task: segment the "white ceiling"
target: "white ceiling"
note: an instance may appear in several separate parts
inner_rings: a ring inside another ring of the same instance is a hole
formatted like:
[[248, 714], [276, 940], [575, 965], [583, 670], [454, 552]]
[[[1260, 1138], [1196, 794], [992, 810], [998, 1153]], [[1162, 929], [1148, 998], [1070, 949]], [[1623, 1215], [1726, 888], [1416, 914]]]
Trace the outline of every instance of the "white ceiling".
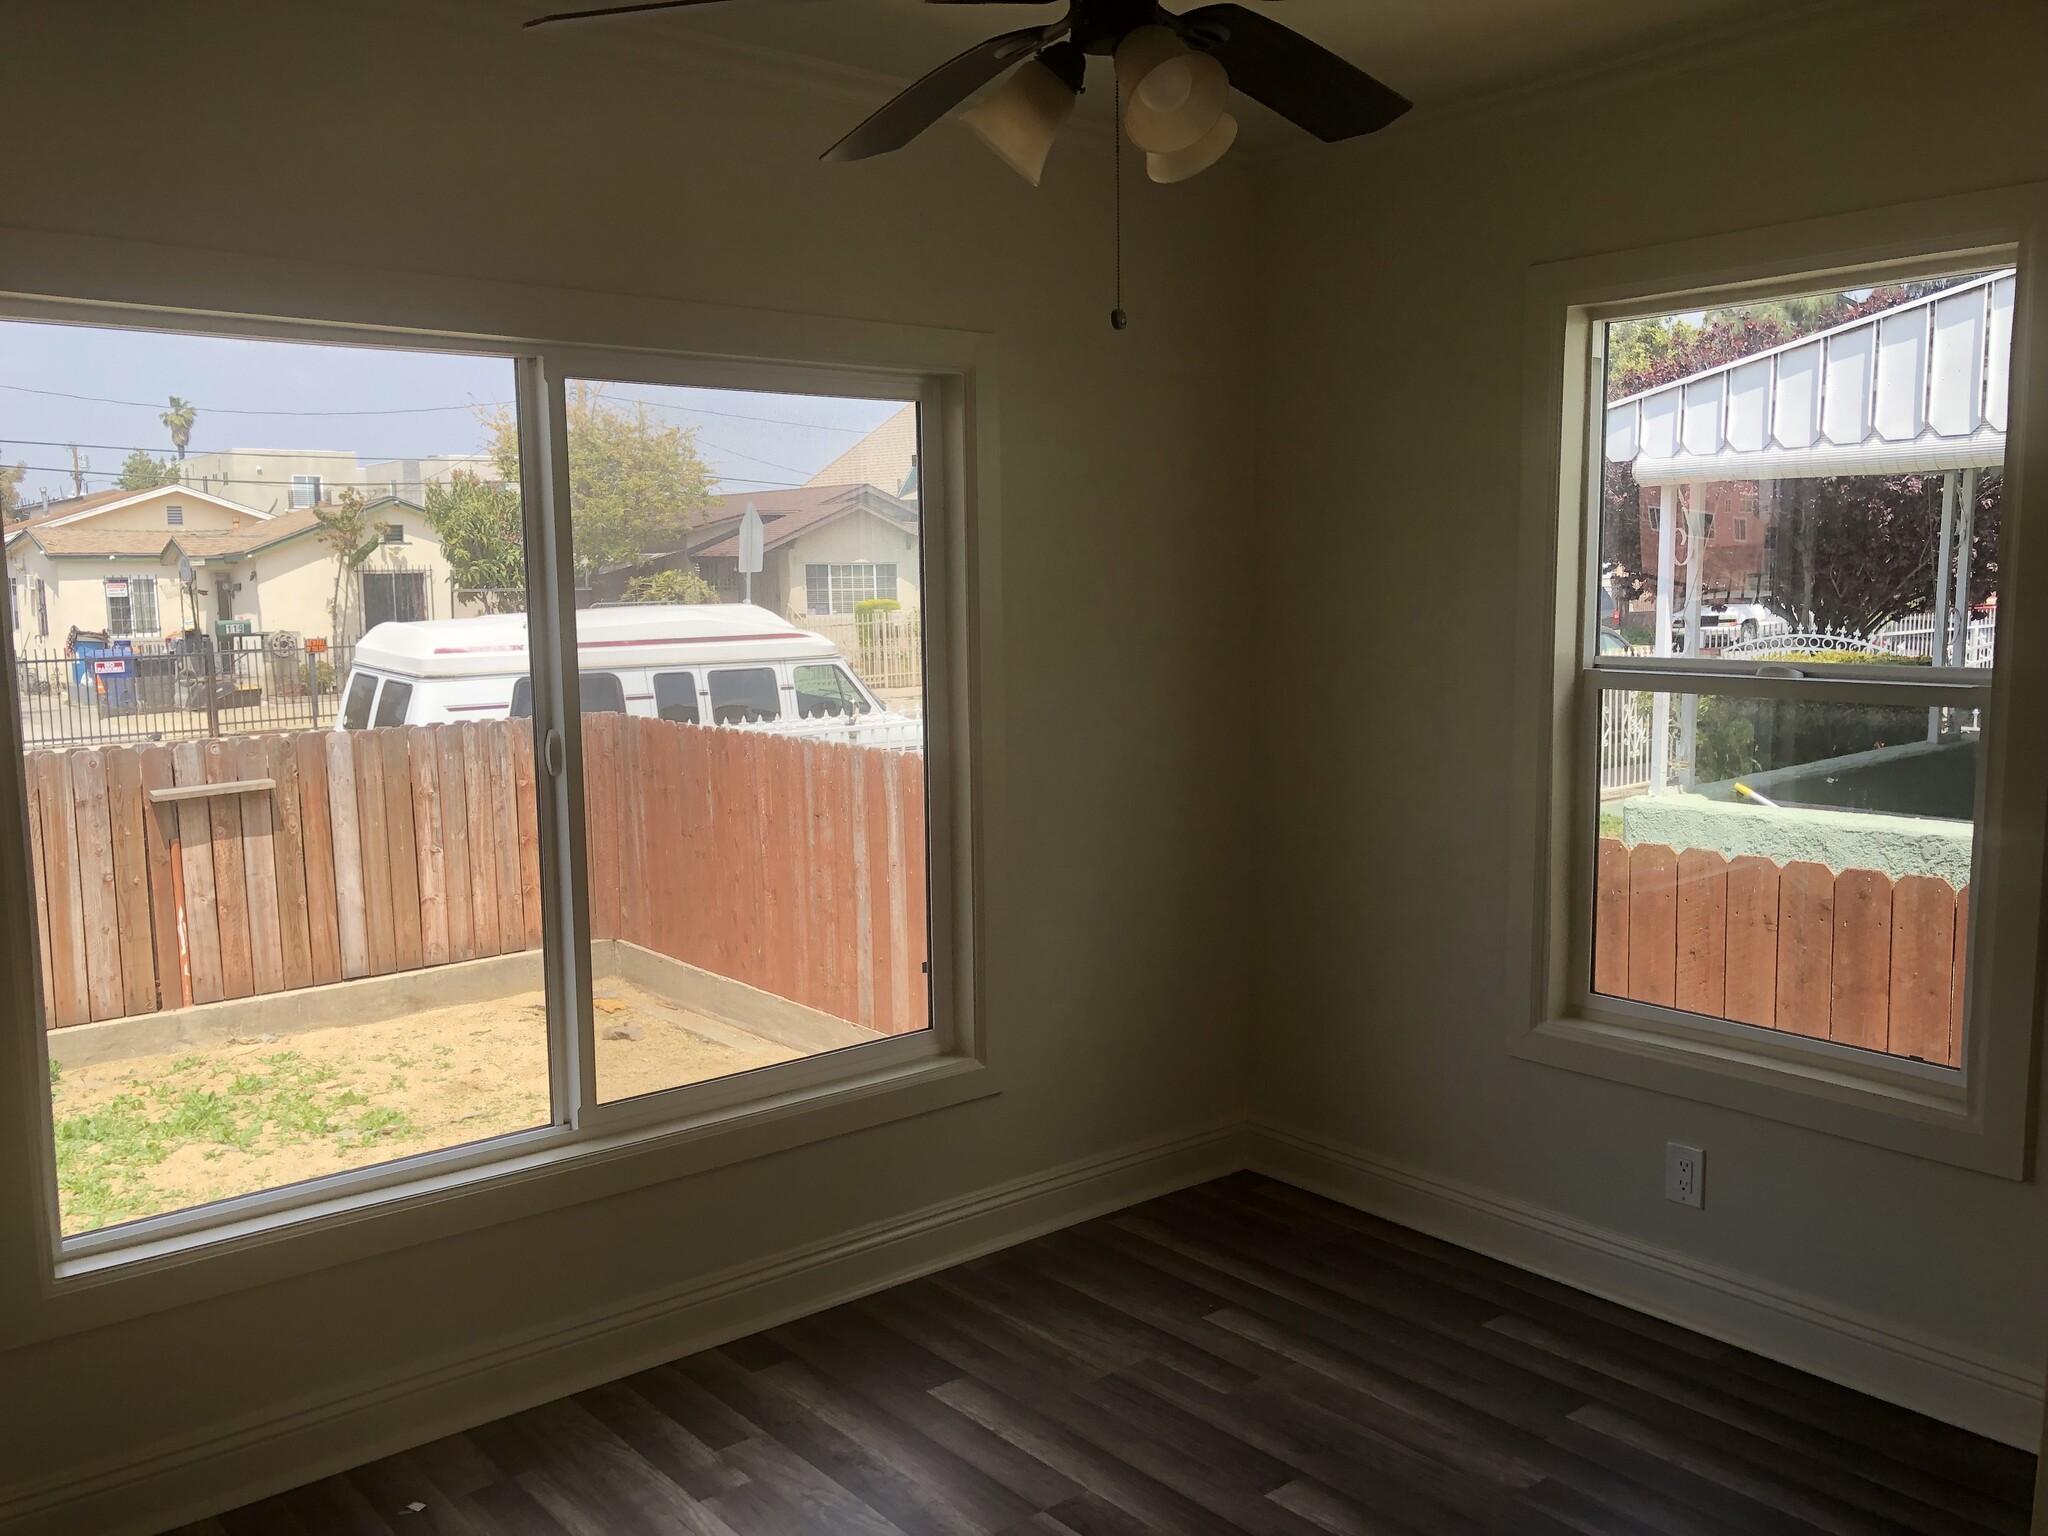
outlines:
[[[1348, 58], [1424, 107], [1438, 107], [1563, 71], [1660, 48], [1755, 17], [1781, 17], [1835, 0], [1418, 0], [1267, 0], [1266, 9], [1288, 25]], [[697, 36], [908, 81], [984, 37], [1060, 15], [1057, 4], [928, 4], [921, 0], [721, 0], [711, 4], [649, 15], [580, 23], [531, 33], [536, 44], [582, 40], [655, 48]], [[619, 0], [442, 0], [510, 27], [531, 14]], [[1257, 109], [1240, 113], [1254, 139], [1276, 145], [1300, 134]], [[1203, 0], [1168, 0], [1172, 10], [1191, 10]]]

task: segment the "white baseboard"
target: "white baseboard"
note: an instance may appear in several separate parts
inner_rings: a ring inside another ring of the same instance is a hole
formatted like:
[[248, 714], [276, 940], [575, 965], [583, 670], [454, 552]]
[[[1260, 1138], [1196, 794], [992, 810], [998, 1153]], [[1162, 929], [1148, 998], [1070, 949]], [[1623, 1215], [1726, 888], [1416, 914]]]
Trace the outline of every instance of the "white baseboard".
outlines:
[[1970, 1350], [1906, 1327], [1508, 1197], [1386, 1160], [1279, 1124], [1260, 1121], [1250, 1131], [1250, 1166], [1257, 1171], [1553, 1280], [2016, 1447], [2033, 1452], [2041, 1434], [2044, 1374], [2029, 1364]]
[[1130, 1204], [1232, 1172], [1245, 1166], [1245, 1129], [1235, 1122], [1130, 1146], [893, 1219], [474, 1350], [451, 1354], [407, 1371], [163, 1443], [0, 1492], [0, 1533], [10, 1536], [142, 1535], [248, 1502], [367, 1461], [875, 1291]]

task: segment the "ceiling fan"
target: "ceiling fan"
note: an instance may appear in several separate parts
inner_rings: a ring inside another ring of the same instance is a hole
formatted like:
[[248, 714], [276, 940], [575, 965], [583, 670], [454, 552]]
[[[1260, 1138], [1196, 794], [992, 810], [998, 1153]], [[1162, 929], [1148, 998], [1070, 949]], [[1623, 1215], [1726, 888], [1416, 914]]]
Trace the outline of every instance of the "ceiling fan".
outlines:
[[[1162, 184], [1185, 180], [1219, 161], [1236, 138], [1237, 124], [1225, 109], [1233, 86], [1327, 143], [1383, 129], [1411, 107], [1406, 98], [1327, 49], [1240, 3], [1217, 3], [1174, 15], [1152, 0], [1071, 0], [1068, 12], [1055, 22], [993, 36], [939, 66], [888, 102], [823, 154], [827, 160], [853, 161], [900, 149], [1007, 70], [1012, 78], [962, 115], [962, 121], [1025, 179], [1037, 185], [1053, 140], [1075, 106], [1089, 54], [1113, 58], [1126, 134], [1146, 154], [1148, 174]], [[524, 23], [527, 28], [713, 3], [721, 0], [644, 0], [634, 3], [542, 15]], [[1019, 3], [1015, 0], [928, 0], [936, 4]]]

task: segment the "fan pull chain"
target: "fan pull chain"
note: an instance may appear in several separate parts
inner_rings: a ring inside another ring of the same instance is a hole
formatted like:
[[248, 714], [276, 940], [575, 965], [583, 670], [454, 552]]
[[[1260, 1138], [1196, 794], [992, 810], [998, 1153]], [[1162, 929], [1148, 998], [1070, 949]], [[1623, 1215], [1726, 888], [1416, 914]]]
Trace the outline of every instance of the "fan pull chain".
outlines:
[[1113, 131], [1115, 182], [1114, 204], [1115, 256], [1115, 304], [1110, 317], [1111, 328], [1120, 332], [1127, 328], [1128, 318], [1122, 303], [1122, 168], [1123, 117], [1121, 107], [1121, 79], [1115, 83], [1115, 114], [1112, 127]]

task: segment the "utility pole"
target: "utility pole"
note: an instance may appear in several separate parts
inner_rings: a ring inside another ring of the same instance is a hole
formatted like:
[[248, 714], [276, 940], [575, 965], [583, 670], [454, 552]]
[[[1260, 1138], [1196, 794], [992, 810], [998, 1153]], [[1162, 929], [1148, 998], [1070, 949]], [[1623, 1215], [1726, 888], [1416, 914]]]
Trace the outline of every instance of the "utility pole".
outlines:
[[73, 444], [69, 445], [72, 462], [71, 473], [74, 485], [74, 495], [80, 496], [84, 495], [84, 473], [89, 464], [89, 460], [82, 461], [78, 446]]

